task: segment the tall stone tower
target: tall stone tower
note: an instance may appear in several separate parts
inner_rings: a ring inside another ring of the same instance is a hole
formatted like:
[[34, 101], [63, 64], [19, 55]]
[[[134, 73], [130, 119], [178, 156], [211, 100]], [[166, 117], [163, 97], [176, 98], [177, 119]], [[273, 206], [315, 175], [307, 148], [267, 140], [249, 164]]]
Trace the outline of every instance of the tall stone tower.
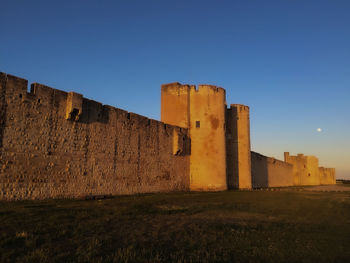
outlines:
[[191, 140], [190, 173], [190, 186], [191, 190], [227, 190], [226, 167], [225, 125], [225, 110], [226, 106], [225, 93], [224, 89], [209, 85], [199, 85], [197, 90], [195, 86], [185, 85], [178, 83], [173, 83], [162, 85], [161, 100], [161, 121], [189, 129]]
[[230, 108], [226, 109], [226, 140], [227, 162], [227, 182], [229, 188], [242, 189], [248, 189], [252, 188], [251, 165], [250, 133], [249, 107], [244, 105], [236, 104], [231, 104]]

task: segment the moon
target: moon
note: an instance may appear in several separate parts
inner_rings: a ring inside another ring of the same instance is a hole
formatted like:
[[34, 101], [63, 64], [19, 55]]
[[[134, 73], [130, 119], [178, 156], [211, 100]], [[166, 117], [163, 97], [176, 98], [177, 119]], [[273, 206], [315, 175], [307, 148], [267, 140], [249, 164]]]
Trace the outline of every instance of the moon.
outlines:
[[317, 128], [317, 132], [322, 132], [322, 129], [321, 128]]

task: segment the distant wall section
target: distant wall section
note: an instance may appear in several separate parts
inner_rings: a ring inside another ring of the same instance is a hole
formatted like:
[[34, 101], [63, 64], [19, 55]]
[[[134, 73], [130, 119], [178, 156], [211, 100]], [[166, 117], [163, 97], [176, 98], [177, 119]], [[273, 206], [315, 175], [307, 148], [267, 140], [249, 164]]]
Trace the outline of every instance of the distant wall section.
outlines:
[[284, 161], [288, 163], [293, 164], [293, 177], [294, 185], [320, 185], [320, 179], [319, 172], [318, 159], [314, 156], [306, 156], [302, 154], [298, 154], [297, 156], [291, 156], [288, 152], [284, 152]]
[[321, 185], [325, 185], [336, 184], [335, 172], [335, 168], [331, 168], [319, 167], [320, 183]]
[[80, 94], [66, 92], [50, 88], [40, 84], [32, 84], [30, 93], [27, 92], [27, 81], [4, 73], [0, 73], [0, 104], [1, 112], [0, 135], [0, 199], [10, 200], [19, 199], [68, 198], [90, 195], [113, 195], [169, 191], [185, 191], [190, 189], [189, 130], [167, 124], [83, 98]]
[[251, 166], [252, 176], [253, 188], [281, 187], [293, 186], [293, 165], [270, 157], [265, 156], [255, 152], [251, 152]]

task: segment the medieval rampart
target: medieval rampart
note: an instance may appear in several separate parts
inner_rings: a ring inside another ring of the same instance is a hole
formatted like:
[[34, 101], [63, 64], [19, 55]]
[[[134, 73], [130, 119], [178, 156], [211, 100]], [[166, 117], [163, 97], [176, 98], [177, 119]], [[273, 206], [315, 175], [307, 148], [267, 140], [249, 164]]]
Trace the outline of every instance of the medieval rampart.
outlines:
[[251, 152], [251, 160], [252, 180], [253, 188], [279, 187], [293, 186], [293, 165], [270, 157], [265, 156], [255, 152]]
[[284, 161], [288, 163], [293, 164], [293, 177], [294, 185], [320, 185], [319, 166], [319, 162], [316, 156], [306, 156], [302, 154], [299, 154], [295, 156], [291, 156], [288, 152], [284, 152]]
[[323, 185], [336, 184], [335, 173], [335, 168], [331, 168], [319, 167], [320, 184]]
[[285, 163], [250, 151], [250, 139], [249, 106], [234, 104], [227, 108], [224, 89], [210, 85], [183, 85], [179, 83], [171, 83], [162, 86], [161, 109], [161, 122], [90, 100], [77, 93], [60, 91], [37, 83], [32, 84], [28, 93], [26, 80], [0, 72], [0, 199], [9, 200], [24, 199], [71, 198], [84, 196], [111, 195], [169, 191], [217, 191], [233, 188], [239, 189], [299, 185], [335, 184], [335, 169], [318, 167], [318, 159], [313, 156], [305, 156], [301, 154], [294, 157], [285, 152]]
[[83, 98], [81, 94], [64, 92], [35, 83], [31, 85], [31, 91], [27, 93], [27, 80], [0, 73], [0, 199], [12, 200], [19, 199], [65, 198], [92, 195], [112, 195], [151, 192], [189, 190], [189, 162], [190, 143], [187, 129], [170, 125]]

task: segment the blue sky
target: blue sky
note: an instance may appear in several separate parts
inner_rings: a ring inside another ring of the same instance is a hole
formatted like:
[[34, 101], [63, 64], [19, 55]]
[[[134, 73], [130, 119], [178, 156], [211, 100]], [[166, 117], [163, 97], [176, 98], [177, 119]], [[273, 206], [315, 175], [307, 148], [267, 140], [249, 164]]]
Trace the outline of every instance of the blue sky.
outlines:
[[[283, 152], [312, 154], [319, 157], [321, 165], [337, 168], [337, 177], [350, 179], [350, 0], [286, 0], [198, 1], [137, 0], [93, 1], [37, 1], [1, 0], [0, 71], [26, 78], [31, 82], [39, 82], [62, 90], [79, 92], [88, 98], [156, 119], [160, 119], [160, 84], [175, 81], [192, 84], [211, 84], [223, 87], [227, 92], [227, 103], [241, 103], [251, 107], [251, 121], [252, 150], [282, 159]], [[316, 128], [322, 128], [322, 132], [317, 132]]]

